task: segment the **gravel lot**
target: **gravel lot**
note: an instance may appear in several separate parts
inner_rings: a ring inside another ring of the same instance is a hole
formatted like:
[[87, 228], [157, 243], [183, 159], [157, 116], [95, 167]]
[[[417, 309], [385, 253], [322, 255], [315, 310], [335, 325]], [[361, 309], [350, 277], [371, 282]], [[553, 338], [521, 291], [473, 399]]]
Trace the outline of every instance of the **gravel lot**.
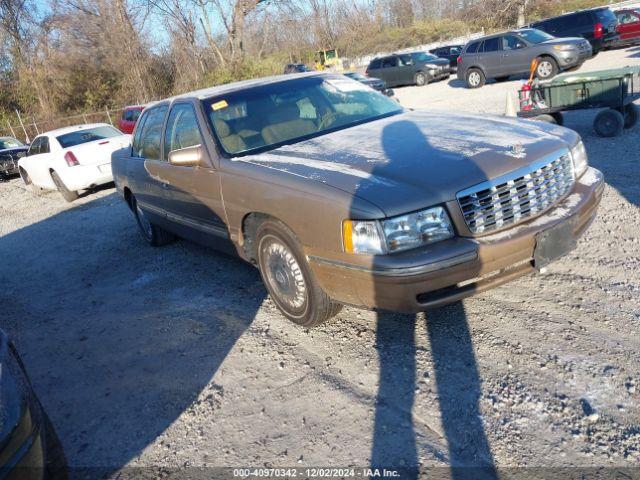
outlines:
[[[346, 307], [333, 322], [309, 332], [285, 321], [265, 294], [257, 270], [246, 264], [182, 240], [160, 250], [147, 247], [139, 236], [132, 215], [110, 187], [90, 194], [69, 206], [56, 192], [36, 197], [18, 179], [0, 184], [1, 326], [13, 336], [37, 391], [63, 442], [71, 465], [113, 473], [127, 466], [156, 466], [168, 471], [183, 466], [435, 466], [539, 467], [543, 466], [632, 467], [640, 463], [640, 167], [640, 126], [613, 140], [597, 138], [591, 127], [593, 113], [568, 115], [566, 124], [583, 135], [592, 164], [604, 172], [608, 183], [598, 218], [573, 254], [550, 266], [545, 275], [532, 275], [469, 300], [419, 316], [379, 314]], [[517, 82], [491, 84], [479, 91], [468, 91], [452, 81], [396, 90], [405, 106], [502, 114], [507, 90], [515, 90]], [[640, 47], [603, 53], [583, 66], [586, 70], [640, 63]]]

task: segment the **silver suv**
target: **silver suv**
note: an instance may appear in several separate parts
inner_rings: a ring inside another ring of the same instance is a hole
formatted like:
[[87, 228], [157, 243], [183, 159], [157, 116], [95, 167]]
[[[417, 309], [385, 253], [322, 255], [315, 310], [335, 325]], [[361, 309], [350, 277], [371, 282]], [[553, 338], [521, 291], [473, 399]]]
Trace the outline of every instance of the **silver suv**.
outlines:
[[511, 75], [528, 73], [533, 59], [539, 59], [536, 74], [539, 79], [544, 80], [551, 78], [561, 71], [580, 66], [588, 59], [592, 57], [592, 48], [588, 41], [583, 38], [557, 38], [539, 30], [527, 28], [489, 36], [474, 41], [466, 45], [458, 61], [458, 78], [465, 81], [469, 88], [478, 88], [483, 86], [487, 79], [494, 78], [498, 81], [508, 80]]

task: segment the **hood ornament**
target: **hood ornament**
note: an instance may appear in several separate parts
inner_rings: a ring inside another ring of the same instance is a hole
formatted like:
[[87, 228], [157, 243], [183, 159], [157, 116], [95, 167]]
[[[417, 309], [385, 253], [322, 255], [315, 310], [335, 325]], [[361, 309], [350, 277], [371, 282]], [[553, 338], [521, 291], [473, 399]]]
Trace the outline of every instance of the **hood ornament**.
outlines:
[[526, 150], [522, 144], [518, 143], [511, 146], [508, 153], [511, 156], [515, 158], [524, 158], [526, 155]]

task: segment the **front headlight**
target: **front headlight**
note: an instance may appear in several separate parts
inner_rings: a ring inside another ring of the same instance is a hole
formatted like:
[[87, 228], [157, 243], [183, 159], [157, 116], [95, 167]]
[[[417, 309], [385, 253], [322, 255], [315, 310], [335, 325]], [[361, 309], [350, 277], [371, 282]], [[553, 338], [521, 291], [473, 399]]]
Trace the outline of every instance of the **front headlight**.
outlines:
[[571, 153], [575, 173], [575, 177], [578, 178], [587, 170], [588, 166], [588, 156], [583, 142], [579, 141], [577, 145], [572, 148]]
[[343, 234], [344, 248], [347, 253], [359, 253], [374, 254], [393, 253], [416, 248], [453, 237], [454, 235], [452, 224], [444, 208], [436, 207], [380, 221], [343, 221]]
[[577, 48], [575, 45], [567, 44], [563, 45], [556, 45], [553, 47], [555, 50], [564, 51], [569, 51], [574, 49]]

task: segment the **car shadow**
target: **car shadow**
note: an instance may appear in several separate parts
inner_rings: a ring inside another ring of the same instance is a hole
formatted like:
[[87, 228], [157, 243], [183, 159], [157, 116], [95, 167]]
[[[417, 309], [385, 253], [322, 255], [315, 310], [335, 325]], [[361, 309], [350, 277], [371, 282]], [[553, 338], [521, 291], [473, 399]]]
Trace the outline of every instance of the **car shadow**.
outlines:
[[[448, 448], [448, 461], [451, 477], [455, 479], [488, 479], [497, 478], [492, 451], [484, 428], [479, 402], [481, 395], [481, 382], [466, 314], [462, 303], [458, 302], [447, 307], [434, 310], [423, 315], [377, 314], [376, 341], [380, 367], [380, 376], [376, 402], [373, 439], [370, 464], [376, 468], [394, 468], [402, 472], [401, 478], [418, 479], [429, 466], [422, 460], [430, 454], [419, 450], [422, 444], [418, 444], [413, 415], [416, 388], [417, 366], [416, 327], [419, 322], [426, 322], [442, 428]], [[429, 173], [416, 159], [424, 158], [424, 164], [436, 164], [430, 156], [444, 161], [443, 152], [431, 145], [416, 123], [401, 118], [388, 124], [382, 132], [382, 144], [386, 161], [383, 165], [373, 168], [372, 175], [385, 176], [383, 170], [394, 164], [393, 174], [399, 175], [403, 172], [413, 171], [415, 176], [428, 178]], [[391, 299], [390, 294], [379, 278], [372, 278], [373, 299], [378, 306]], [[384, 269], [384, 260], [374, 257], [372, 270]], [[475, 178], [486, 178], [486, 174], [478, 170]], [[417, 302], [415, 297], [408, 294], [407, 303]], [[460, 157], [450, 157], [453, 164]]]
[[215, 421], [215, 411], [225, 392], [223, 386], [213, 378], [232, 348], [252, 322], [266, 294], [256, 270], [248, 264], [182, 240], [159, 250], [146, 245], [137, 231], [135, 221], [120, 197], [111, 193], [0, 237], [0, 251], [14, 253], [3, 262], [0, 281], [5, 287], [0, 294], [4, 312], [2, 326], [10, 332], [28, 370], [31, 380], [63, 443], [72, 475], [96, 478], [112, 474], [138, 457], [187, 410], [202, 410]]

